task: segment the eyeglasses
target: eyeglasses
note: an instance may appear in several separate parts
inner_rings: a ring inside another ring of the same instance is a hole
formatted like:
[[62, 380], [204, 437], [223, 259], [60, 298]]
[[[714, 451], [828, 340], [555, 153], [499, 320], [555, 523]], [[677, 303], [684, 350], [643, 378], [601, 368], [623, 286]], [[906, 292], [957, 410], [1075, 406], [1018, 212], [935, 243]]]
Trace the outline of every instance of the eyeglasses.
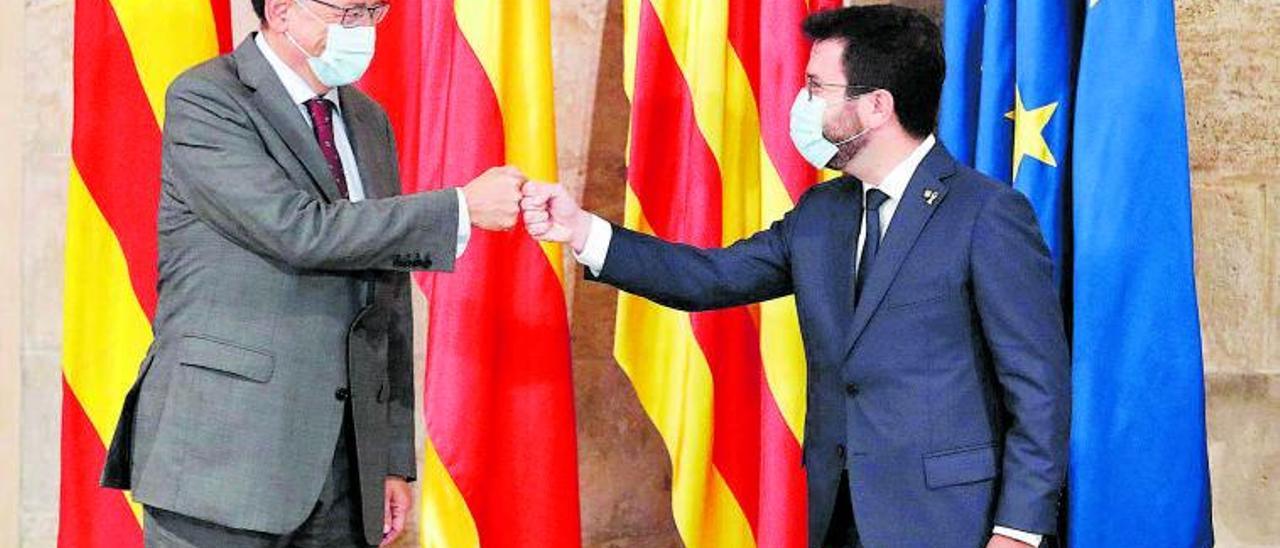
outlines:
[[810, 76], [806, 78], [806, 90], [808, 91], [810, 100], [814, 96], [820, 94], [821, 90], [825, 88], [846, 90], [846, 98], [855, 98], [881, 89], [873, 86], [853, 84], [848, 85], [829, 83], [823, 83]]
[[390, 8], [389, 4], [381, 2], [369, 5], [358, 5], [346, 7], [332, 4], [323, 0], [309, 0], [315, 3], [341, 13], [340, 23], [343, 27], [350, 28], [371, 25], [376, 25], [384, 19]]

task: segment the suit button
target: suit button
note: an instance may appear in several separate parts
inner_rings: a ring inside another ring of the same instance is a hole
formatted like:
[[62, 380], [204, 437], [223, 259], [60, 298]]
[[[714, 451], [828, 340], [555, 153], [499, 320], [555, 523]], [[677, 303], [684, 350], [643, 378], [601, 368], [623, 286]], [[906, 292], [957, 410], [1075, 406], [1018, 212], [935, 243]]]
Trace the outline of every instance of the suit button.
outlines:
[[844, 444], [838, 444], [836, 447], [836, 451], [837, 457], [843, 459], [846, 454], [846, 450]]
[[859, 390], [858, 386], [853, 383], [848, 383], [845, 387], [846, 393], [850, 396], [856, 396]]
[[350, 391], [347, 387], [338, 388], [335, 392], [335, 398], [339, 401], [346, 401], [350, 396]]

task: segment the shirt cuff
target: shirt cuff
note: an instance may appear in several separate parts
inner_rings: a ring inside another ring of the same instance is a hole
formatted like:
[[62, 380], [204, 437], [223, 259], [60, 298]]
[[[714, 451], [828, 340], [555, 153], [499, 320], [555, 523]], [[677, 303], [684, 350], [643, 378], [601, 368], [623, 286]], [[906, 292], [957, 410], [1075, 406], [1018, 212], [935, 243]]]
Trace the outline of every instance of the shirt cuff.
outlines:
[[613, 231], [610, 223], [595, 215], [591, 215], [591, 219], [589, 231], [581, 253], [574, 252], [575, 260], [589, 269], [593, 276], [599, 276], [603, 269], [611, 241]]
[[470, 240], [472, 231], [470, 217], [465, 195], [461, 188], [455, 188], [458, 200], [458, 220], [457, 241], [455, 258], [460, 258], [465, 251]]
[[994, 526], [993, 534], [1003, 536], [1037, 547], [1039, 547], [1043, 539], [1043, 535], [1027, 532], [1000, 526]]

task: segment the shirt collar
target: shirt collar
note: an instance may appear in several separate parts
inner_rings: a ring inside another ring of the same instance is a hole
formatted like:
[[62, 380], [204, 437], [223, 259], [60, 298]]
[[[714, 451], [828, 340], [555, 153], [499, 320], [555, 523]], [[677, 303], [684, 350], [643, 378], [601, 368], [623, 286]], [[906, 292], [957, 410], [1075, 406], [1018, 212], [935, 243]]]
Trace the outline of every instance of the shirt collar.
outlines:
[[936, 142], [935, 137], [931, 134], [918, 145], [910, 155], [893, 168], [878, 186], [864, 185], [864, 193], [874, 188], [883, 192], [892, 200], [900, 199], [914, 174]]
[[[313, 99], [316, 95], [307, 82], [283, 61], [274, 51], [261, 32], [255, 36], [255, 43], [284, 86], [288, 94], [295, 104], [302, 105], [307, 101]], [[334, 103], [336, 111], [341, 112], [338, 88], [332, 88], [322, 97]]]

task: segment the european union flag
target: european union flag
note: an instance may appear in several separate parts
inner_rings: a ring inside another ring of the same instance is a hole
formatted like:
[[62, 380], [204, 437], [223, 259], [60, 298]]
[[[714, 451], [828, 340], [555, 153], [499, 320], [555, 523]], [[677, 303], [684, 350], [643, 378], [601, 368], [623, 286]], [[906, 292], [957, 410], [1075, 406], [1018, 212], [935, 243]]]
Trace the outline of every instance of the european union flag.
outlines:
[[1030, 198], [1056, 266], [1055, 275], [1061, 286], [1066, 281], [1062, 270], [1068, 266], [1069, 231], [1066, 210], [1076, 54], [1078, 50], [1078, 5], [1061, 0], [949, 0], [945, 7], [945, 47], [947, 54], [947, 75], [943, 93], [939, 137], [959, 160], [997, 179], [1011, 183]]
[[1193, 266], [1189, 168], [1181, 74], [1171, 1], [1080, 0], [1076, 2], [1020, 0], [947, 0], [944, 39], [949, 64], [938, 134], [959, 159], [992, 176], [1010, 182], [1030, 198], [1052, 251], [1071, 322], [1073, 350], [1073, 414], [1068, 496], [1068, 542], [1073, 547], [1122, 546], [1197, 547], [1213, 545], [1204, 415], [1203, 369]]

